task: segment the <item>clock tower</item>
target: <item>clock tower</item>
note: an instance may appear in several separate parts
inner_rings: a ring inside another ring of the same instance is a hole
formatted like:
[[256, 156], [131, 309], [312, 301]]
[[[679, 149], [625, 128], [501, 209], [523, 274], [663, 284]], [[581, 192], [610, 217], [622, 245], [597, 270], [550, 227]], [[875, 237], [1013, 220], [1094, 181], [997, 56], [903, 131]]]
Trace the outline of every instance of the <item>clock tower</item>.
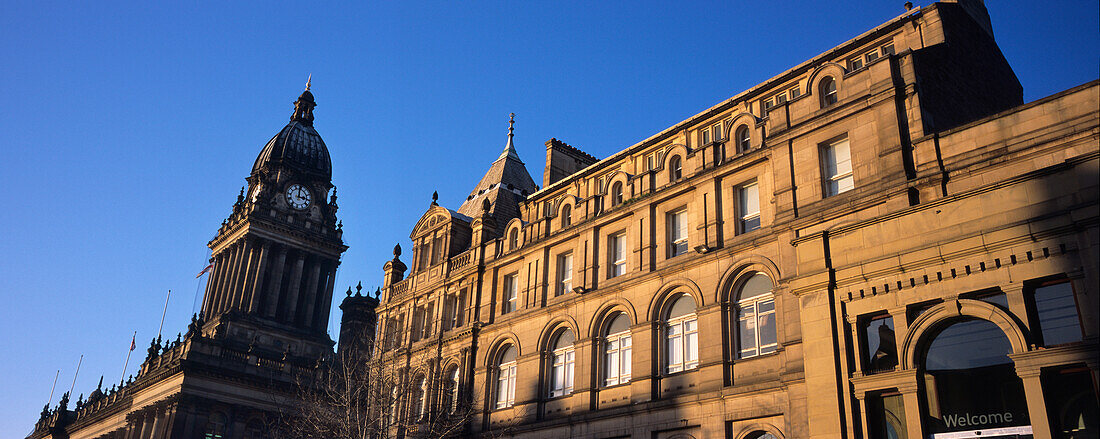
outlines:
[[202, 309], [204, 318], [203, 333], [212, 338], [242, 343], [252, 347], [281, 350], [292, 356], [316, 358], [331, 351], [333, 342], [326, 333], [335, 277], [341, 255], [347, 249], [342, 240], [342, 225], [337, 219], [336, 191], [331, 182], [332, 168], [327, 147], [313, 126], [315, 102], [308, 81], [306, 89], [295, 102], [290, 122], [263, 147], [230, 214], [208, 245], [212, 252], [212, 273], [207, 282]]

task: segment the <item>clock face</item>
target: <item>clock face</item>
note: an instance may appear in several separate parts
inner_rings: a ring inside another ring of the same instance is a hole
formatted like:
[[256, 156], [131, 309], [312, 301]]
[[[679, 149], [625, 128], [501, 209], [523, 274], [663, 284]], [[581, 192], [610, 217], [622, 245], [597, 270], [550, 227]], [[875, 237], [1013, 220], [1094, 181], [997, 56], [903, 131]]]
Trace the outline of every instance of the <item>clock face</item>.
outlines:
[[286, 192], [286, 201], [291, 207], [299, 210], [303, 210], [309, 206], [311, 201], [311, 196], [309, 191], [303, 186], [299, 184], [294, 184], [289, 186]]

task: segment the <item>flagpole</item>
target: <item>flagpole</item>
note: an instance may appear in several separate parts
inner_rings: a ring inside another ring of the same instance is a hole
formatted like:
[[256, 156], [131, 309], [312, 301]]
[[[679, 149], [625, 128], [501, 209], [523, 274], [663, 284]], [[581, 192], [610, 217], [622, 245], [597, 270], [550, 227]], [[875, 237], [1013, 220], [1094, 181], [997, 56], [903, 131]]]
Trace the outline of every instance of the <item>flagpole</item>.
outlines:
[[158, 340], [161, 336], [162, 330], [163, 329], [163, 325], [169, 301], [171, 292], [170, 288], [166, 297], [166, 301], [164, 306], [164, 310], [162, 312], [162, 318], [160, 322], [160, 328], [158, 328]]
[[59, 368], [55, 374], [55, 379], [51, 388], [50, 396], [48, 401], [47, 406], [51, 403], [52, 403], [52, 397], [54, 393], [57, 381], [59, 376], [60, 371]]
[[120, 382], [124, 382], [127, 368], [128, 366], [128, 361], [133, 350], [136, 342], [136, 331], [135, 331], [132, 339], [132, 343], [130, 348], [128, 351], [124, 365], [124, 368], [122, 372], [122, 377], [120, 378]]
[[69, 394], [71, 395], [72, 392], [75, 387], [75, 383], [77, 379], [82, 362], [83, 356], [83, 354], [81, 354], [76, 371], [74, 375], [73, 383], [72, 383]]

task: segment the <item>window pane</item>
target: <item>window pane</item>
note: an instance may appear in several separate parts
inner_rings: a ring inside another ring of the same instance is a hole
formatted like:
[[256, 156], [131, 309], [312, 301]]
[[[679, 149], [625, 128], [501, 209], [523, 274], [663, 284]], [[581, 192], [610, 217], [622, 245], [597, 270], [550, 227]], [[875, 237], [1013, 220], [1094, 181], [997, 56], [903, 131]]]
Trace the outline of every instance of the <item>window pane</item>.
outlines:
[[621, 351], [621, 364], [622, 376], [621, 374], [622, 381], [628, 380], [631, 374], [632, 358], [632, 352], [629, 341], [629, 337], [627, 337], [625, 341], [625, 347]]
[[683, 349], [681, 336], [677, 335], [672, 335], [672, 331], [670, 331], [670, 336], [668, 342], [668, 356], [670, 365], [677, 365], [683, 362], [682, 355]]
[[1036, 288], [1034, 294], [1036, 309], [1044, 344], [1048, 346], [1078, 341], [1082, 340], [1082, 335], [1077, 308], [1070, 282], [1065, 282], [1057, 284]]
[[777, 344], [776, 328], [775, 321], [775, 314], [773, 310], [767, 313], [761, 313], [758, 319], [759, 323], [758, 329], [761, 347]]
[[698, 342], [697, 338], [698, 334], [694, 332], [685, 334], [685, 363], [691, 363], [696, 362], [698, 358]]
[[[738, 300], [744, 300], [770, 293], [773, 286], [772, 282], [768, 276], [761, 273], [755, 273], [743, 284], [738, 295]], [[749, 305], [750, 310], [753, 305]]]
[[851, 165], [849, 145], [849, 141], [846, 139], [831, 146], [836, 162], [836, 171], [840, 174], [850, 173], [852, 170]]
[[739, 336], [740, 348], [743, 356], [747, 352], [755, 353], [756, 343], [756, 326], [755, 306], [750, 304], [741, 306], [739, 321]]
[[896, 348], [896, 342], [894, 330], [894, 323], [891, 316], [881, 316], [868, 321], [863, 328], [866, 345], [864, 356], [864, 360], [870, 372], [893, 370], [898, 363]]
[[742, 187], [741, 192], [741, 212], [743, 217], [755, 214], [760, 214], [758, 186], [755, 182]]
[[670, 309], [667, 319], [672, 320], [695, 312], [695, 306], [693, 298], [683, 293], [673, 304]]

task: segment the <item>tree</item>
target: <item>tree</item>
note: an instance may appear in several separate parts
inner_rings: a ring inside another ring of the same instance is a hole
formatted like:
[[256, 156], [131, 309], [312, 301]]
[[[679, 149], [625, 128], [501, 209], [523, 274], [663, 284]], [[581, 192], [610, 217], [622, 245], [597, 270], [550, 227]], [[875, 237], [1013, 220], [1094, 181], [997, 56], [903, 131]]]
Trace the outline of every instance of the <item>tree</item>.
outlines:
[[[341, 439], [430, 438], [455, 437], [465, 432], [474, 414], [470, 396], [454, 397], [449, 393], [459, 391], [426, 354], [418, 355], [399, 350], [372, 355], [372, 349], [341, 348], [331, 359], [318, 363], [315, 373], [300, 376], [297, 381], [298, 398], [296, 402], [287, 405], [273, 429], [273, 436], [277, 438], [312, 439]], [[364, 339], [358, 346], [373, 347], [369, 339]]]

